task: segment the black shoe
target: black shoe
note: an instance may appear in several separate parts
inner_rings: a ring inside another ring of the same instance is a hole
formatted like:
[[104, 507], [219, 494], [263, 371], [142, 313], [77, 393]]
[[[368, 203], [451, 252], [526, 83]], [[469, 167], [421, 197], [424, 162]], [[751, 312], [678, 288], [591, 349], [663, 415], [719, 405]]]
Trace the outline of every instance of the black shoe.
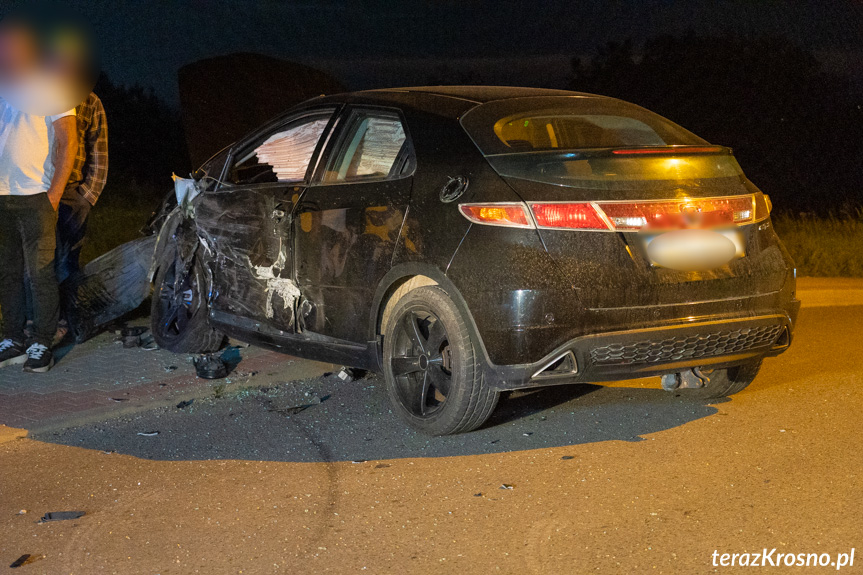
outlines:
[[54, 364], [54, 359], [51, 350], [46, 346], [39, 343], [33, 343], [26, 349], [27, 358], [24, 364], [23, 371], [35, 373], [43, 373], [49, 371]]
[[9, 338], [0, 341], [0, 368], [12, 365], [24, 363], [28, 358], [24, 345]]

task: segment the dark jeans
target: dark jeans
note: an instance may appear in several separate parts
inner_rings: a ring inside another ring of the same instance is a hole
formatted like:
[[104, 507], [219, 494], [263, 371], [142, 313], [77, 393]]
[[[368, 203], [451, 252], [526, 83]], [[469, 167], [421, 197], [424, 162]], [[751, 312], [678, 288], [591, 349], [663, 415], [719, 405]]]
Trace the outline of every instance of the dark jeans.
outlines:
[[[29, 196], [0, 196], [0, 308], [3, 318], [3, 337], [25, 342], [26, 304], [28, 289], [32, 305], [33, 323], [31, 340], [49, 346], [56, 331], [59, 311], [58, 286], [54, 267], [56, 214], [45, 193]], [[29, 287], [25, 280], [29, 276]]]
[[66, 191], [61, 200], [58, 213], [56, 240], [55, 267], [58, 283], [61, 284], [69, 278], [75, 275], [80, 271], [79, 260], [84, 241], [91, 204], [75, 190]]

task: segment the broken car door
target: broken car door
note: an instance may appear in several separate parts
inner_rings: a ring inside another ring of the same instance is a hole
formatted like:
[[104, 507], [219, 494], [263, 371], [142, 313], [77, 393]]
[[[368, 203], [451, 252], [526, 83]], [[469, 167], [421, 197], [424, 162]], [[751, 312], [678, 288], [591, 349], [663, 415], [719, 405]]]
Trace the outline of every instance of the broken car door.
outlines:
[[397, 110], [355, 108], [349, 112], [338, 137], [330, 145], [313, 180], [297, 208], [297, 216], [293, 222], [297, 278], [302, 295], [298, 316], [298, 329], [357, 343], [368, 342], [369, 310], [375, 287], [390, 268], [393, 254], [410, 196], [415, 163], [414, 152], [403, 121]]
[[196, 209], [196, 219], [199, 231], [209, 255], [213, 276], [211, 307], [213, 318], [220, 322], [229, 321], [225, 315], [247, 318], [285, 332], [293, 332], [295, 307], [299, 292], [293, 280], [290, 229], [290, 219], [294, 203], [305, 188], [310, 165], [323, 135], [333, 115], [333, 108], [307, 111], [297, 114], [238, 145], [232, 153], [223, 183], [213, 192], [206, 194]]

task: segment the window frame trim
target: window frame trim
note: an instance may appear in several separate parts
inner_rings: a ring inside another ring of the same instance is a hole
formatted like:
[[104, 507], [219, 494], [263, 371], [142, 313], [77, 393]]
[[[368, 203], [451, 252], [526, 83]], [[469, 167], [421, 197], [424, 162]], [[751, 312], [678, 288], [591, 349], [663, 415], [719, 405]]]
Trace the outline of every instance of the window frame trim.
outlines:
[[[417, 161], [415, 148], [408, 124], [402, 110], [396, 107], [360, 104], [349, 104], [344, 107], [339, 114], [340, 120], [334, 134], [327, 138], [332, 141], [326, 149], [322, 150], [315, 173], [311, 177], [309, 186], [322, 187], [357, 185], [400, 181], [414, 177], [417, 170]], [[413, 163], [412, 168], [407, 174], [393, 178], [388, 177], [350, 181], [325, 182], [323, 179], [330, 162], [340, 151], [349, 133], [354, 114], [359, 114], [364, 112], [382, 112], [396, 115], [401, 123], [405, 134], [405, 142], [409, 147]]]
[[[288, 186], [307, 186], [311, 185], [312, 176], [317, 167], [323, 152], [323, 148], [329, 140], [340, 116], [342, 105], [338, 104], [330, 104], [317, 107], [303, 108], [258, 129], [232, 146], [223, 170], [223, 178], [219, 189], [226, 188], [240, 188], [283, 185]], [[244, 151], [260, 138], [276, 133], [287, 125], [305, 117], [320, 115], [330, 110], [330, 117], [313, 151], [303, 179], [295, 181], [288, 181], [241, 183], [232, 182], [228, 178], [234, 166], [234, 162], [238, 153]]]

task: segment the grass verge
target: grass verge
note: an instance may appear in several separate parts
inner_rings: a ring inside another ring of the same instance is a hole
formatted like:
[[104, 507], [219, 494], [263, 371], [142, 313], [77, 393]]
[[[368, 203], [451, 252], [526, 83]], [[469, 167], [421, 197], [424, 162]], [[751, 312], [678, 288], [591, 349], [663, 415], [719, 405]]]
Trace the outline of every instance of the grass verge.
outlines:
[[773, 216], [773, 224], [778, 234], [794, 260], [798, 271], [798, 276], [807, 277], [863, 277], [863, 217], [850, 218], [785, 216]]

